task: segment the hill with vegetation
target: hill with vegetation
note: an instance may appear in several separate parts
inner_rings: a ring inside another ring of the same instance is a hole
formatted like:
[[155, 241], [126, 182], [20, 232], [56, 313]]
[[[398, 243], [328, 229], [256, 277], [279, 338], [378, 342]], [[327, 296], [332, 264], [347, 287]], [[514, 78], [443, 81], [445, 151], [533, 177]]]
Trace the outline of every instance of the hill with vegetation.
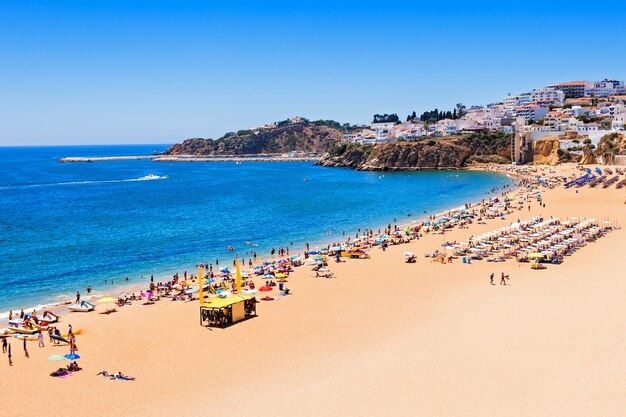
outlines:
[[300, 117], [297, 122], [283, 121], [271, 126], [250, 130], [241, 130], [237, 132], [231, 132], [216, 140], [212, 139], [196, 138], [187, 139], [181, 143], [174, 145], [164, 152], [168, 155], [240, 155], [263, 154], [277, 154], [295, 151], [311, 153], [326, 153], [341, 140], [344, 132], [355, 129], [356, 128], [348, 124], [343, 124], [330, 120], [324, 120], [310, 121]]

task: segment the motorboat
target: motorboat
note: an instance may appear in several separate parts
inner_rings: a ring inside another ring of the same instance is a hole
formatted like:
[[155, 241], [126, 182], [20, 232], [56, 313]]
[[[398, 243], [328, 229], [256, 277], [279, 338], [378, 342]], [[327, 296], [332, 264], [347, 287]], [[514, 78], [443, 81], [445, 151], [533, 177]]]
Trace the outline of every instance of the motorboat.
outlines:
[[68, 310], [75, 312], [89, 312], [95, 310], [95, 306], [87, 301], [83, 300], [78, 303], [67, 306]]

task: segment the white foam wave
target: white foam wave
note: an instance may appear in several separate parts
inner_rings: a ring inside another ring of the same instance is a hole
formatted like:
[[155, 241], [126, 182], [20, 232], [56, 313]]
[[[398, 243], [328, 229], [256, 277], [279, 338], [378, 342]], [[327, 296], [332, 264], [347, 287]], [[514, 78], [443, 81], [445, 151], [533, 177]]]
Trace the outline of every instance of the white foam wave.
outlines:
[[74, 181], [60, 182], [48, 183], [26, 184], [16, 185], [0, 186], [0, 190], [4, 189], [25, 188], [44, 187], [57, 186], [72, 185], [89, 184], [112, 183], [117, 183], [134, 182], [143, 181], [158, 180], [167, 179], [167, 176], [161, 176], [150, 174], [143, 177], [130, 179], [102, 180], [94, 180]]

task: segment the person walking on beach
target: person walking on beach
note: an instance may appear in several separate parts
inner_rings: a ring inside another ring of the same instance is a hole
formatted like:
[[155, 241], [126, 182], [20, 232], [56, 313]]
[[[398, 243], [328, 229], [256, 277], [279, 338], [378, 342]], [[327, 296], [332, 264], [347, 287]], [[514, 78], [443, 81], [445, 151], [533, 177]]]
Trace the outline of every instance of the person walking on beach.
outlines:
[[38, 346], [40, 347], [44, 347], [44, 341], [43, 334], [40, 329], [38, 332]]
[[75, 303], [78, 304], [80, 300], [80, 294], [78, 291], [76, 294], [76, 299]]
[[491, 285], [495, 285], [494, 282], [494, 275], [496, 275], [492, 272], [490, 275], [490, 283]]
[[7, 339], [8, 338], [4, 337], [2, 339], [2, 349], [3, 353], [6, 353], [7, 351]]
[[504, 273], [502, 271], [501, 276], [500, 286], [501, 285], [507, 285], [506, 282], [506, 277]]
[[77, 350], [77, 346], [76, 346], [75, 342], [71, 341], [73, 342], [70, 342], [69, 347], [70, 345], [70, 354], [75, 354], [76, 350]]

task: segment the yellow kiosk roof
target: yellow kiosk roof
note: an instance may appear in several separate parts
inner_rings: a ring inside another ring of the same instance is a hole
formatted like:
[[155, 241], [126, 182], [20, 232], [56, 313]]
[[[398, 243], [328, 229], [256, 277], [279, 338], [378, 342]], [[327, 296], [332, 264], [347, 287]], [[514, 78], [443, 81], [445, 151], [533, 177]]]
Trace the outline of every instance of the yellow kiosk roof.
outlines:
[[220, 298], [218, 297], [210, 299], [208, 302], [201, 304], [201, 307], [206, 308], [223, 308], [243, 301], [248, 300], [253, 298], [253, 296], [245, 295], [235, 295], [224, 298]]

